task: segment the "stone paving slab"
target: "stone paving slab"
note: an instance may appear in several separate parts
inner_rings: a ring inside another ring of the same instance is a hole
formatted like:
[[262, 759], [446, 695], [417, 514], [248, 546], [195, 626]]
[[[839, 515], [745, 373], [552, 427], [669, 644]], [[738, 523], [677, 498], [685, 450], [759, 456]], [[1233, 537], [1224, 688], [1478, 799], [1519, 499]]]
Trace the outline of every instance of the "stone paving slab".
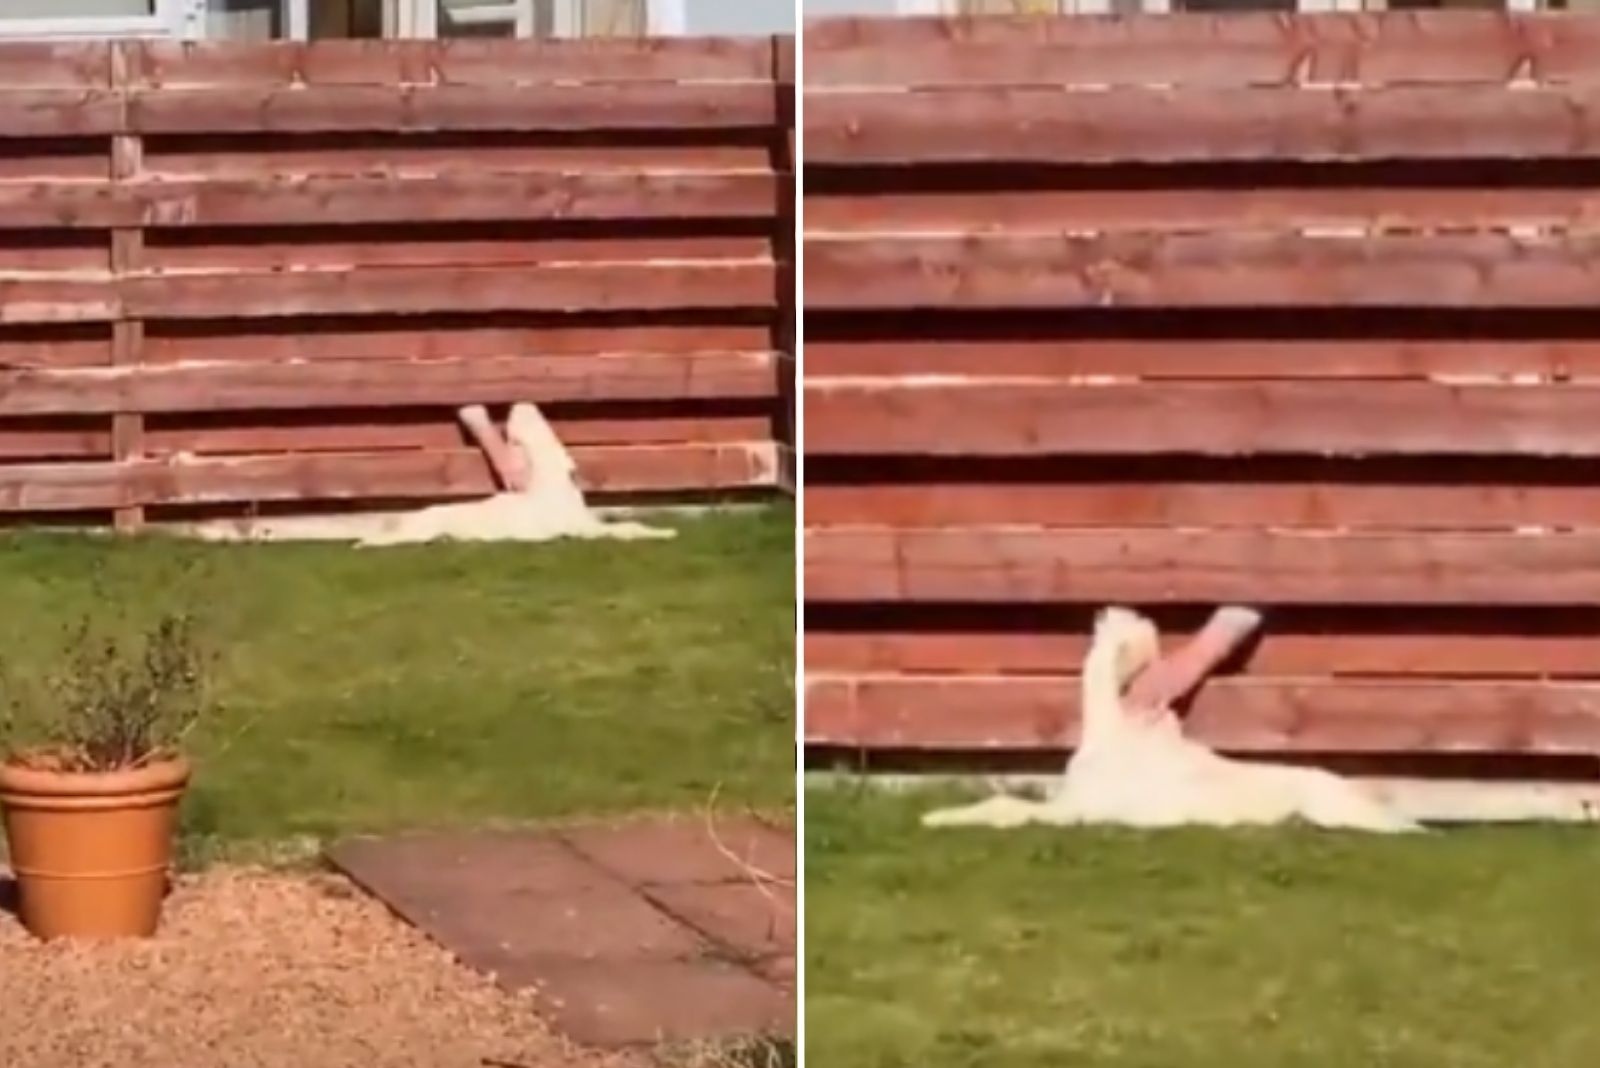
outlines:
[[702, 1040], [745, 1035], [793, 1033], [795, 1002], [774, 984], [736, 964], [705, 958], [697, 960], [585, 961], [546, 960], [521, 964], [505, 974], [512, 988], [533, 987], [546, 1017], [562, 1032], [585, 1045], [615, 1047]]
[[772, 898], [779, 890], [751, 882], [735, 883], [657, 885], [643, 887], [644, 894], [652, 903], [714, 941], [738, 951], [743, 959], [759, 960], [793, 951], [796, 941], [796, 923], [791, 900], [776, 906]]
[[697, 814], [654, 819], [646, 823], [633, 820], [583, 825], [566, 829], [562, 837], [580, 852], [604, 868], [633, 883], [665, 885], [722, 882], [741, 875], [741, 864], [783, 880], [794, 880], [796, 852], [793, 834], [753, 819], [718, 818], [713, 824]]
[[717, 817], [714, 825], [702, 817], [657, 817], [529, 830], [416, 834], [342, 841], [328, 852], [332, 864], [474, 968], [493, 974], [508, 989], [532, 989], [554, 1024], [577, 1042], [605, 1047], [793, 1032], [795, 1022], [794, 833], [752, 818]]

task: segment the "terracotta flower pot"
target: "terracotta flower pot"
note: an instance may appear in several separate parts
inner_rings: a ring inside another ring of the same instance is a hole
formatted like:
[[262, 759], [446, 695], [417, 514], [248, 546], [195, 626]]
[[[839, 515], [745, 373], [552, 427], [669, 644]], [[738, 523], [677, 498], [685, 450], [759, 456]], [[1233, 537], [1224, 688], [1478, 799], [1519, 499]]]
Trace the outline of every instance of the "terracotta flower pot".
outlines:
[[13, 764], [0, 765], [0, 798], [12, 867], [19, 884], [20, 919], [29, 931], [40, 938], [152, 936], [156, 929], [167, 884], [178, 806], [190, 776], [190, 765], [181, 757], [134, 769], [103, 773], [53, 771]]

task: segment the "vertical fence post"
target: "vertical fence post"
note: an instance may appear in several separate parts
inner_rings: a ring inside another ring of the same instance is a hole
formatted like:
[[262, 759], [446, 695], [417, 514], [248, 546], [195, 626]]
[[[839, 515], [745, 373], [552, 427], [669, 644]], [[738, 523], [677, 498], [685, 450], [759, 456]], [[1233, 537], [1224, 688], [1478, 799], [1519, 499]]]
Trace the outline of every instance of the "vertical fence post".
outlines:
[[[143, 258], [144, 233], [141, 226], [113, 228], [110, 238], [110, 269], [117, 298], [116, 317], [112, 323], [111, 362], [114, 366], [136, 366], [143, 361], [144, 322], [129, 317], [121, 303], [126, 279], [139, 268]], [[116, 42], [111, 45], [111, 64], [113, 88], [123, 102], [122, 118], [111, 145], [110, 176], [116, 197], [128, 196], [128, 184], [142, 172], [142, 137], [128, 130], [128, 101], [135, 72], [137, 42]], [[144, 508], [133, 501], [135, 463], [144, 452], [144, 414], [120, 411], [113, 415], [112, 438], [113, 460], [118, 468], [119, 504], [114, 513], [114, 525], [118, 531], [137, 531], [144, 523]]]
[[777, 185], [775, 252], [777, 259], [777, 285], [778, 409], [775, 420], [778, 460], [778, 481], [781, 488], [796, 493], [797, 436], [796, 432], [797, 314], [796, 297], [797, 220], [795, 132], [795, 36], [774, 35], [772, 71], [776, 104], [774, 139], [774, 168]]

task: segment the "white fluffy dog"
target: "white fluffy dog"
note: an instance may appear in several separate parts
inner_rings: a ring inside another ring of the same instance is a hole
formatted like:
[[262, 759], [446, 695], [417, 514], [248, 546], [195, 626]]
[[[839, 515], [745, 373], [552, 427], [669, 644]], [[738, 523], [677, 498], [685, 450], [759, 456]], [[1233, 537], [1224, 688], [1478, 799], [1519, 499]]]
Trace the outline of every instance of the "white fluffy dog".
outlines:
[[[1092, 642], [1082, 668], [1081, 741], [1057, 785], [1044, 801], [1000, 795], [969, 806], [928, 813], [924, 825], [1011, 827], [1026, 824], [1106, 824], [1151, 828], [1191, 825], [1233, 826], [1274, 824], [1299, 819], [1321, 827], [1390, 833], [1421, 830], [1415, 822], [1390, 810], [1358, 784], [1318, 769], [1245, 762], [1225, 758], [1183, 734], [1181, 722], [1170, 707], [1132, 709], [1125, 703], [1124, 690], [1135, 676], [1159, 658], [1159, 634], [1151, 621], [1125, 608], [1107, 608], [1097, 618]], [[1248, 609], [1225, 609], [1220, 613], [1250, 613]]]

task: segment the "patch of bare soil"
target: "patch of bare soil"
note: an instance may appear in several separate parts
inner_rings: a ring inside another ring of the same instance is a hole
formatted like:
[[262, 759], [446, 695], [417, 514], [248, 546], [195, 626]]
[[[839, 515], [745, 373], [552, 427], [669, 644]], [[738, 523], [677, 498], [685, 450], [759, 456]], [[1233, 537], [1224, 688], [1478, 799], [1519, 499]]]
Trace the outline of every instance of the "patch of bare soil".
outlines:
[[40, 1067], [186, 1068], [304, 1067], [483, 1068], [487, 1065], [551, 1068], [609, 1068], [618, 1062], [571, 1048], [542, 1023], [526, 997], [503, 993], [486, 977], [475, 974], [344, 880], [328, 875], [216, 870], [181, 878], [166, 906], [161, 933], [153, 940], [110, 943], [38, 943], [10, 916], [0, 916], [0, 1065]]

